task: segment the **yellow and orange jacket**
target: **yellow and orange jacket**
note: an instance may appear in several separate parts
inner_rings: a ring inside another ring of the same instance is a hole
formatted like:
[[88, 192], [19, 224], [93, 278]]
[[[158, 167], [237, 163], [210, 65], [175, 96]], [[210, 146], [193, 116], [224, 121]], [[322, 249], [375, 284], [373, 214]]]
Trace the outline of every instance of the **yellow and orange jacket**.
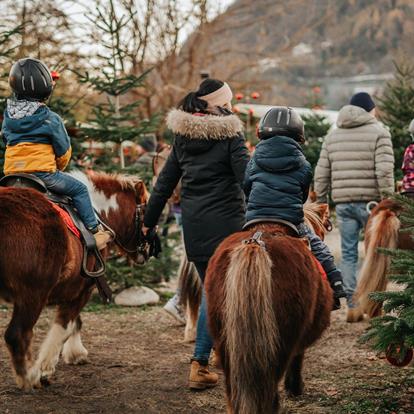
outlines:
[[55, 172], [58, 170], [64, 170], [70, 161], [71, 153], [71, 148], [70, 139], [64, 126], [62, 119], [45, 105], [42, 105], [31, 115], [16, 119], [11, 117], [7, 109], [5, 110], [2, 128], [3, 139], [6, 145], [5, 159], [4, 164], [4, 174], [21, 173], [46, 172]]

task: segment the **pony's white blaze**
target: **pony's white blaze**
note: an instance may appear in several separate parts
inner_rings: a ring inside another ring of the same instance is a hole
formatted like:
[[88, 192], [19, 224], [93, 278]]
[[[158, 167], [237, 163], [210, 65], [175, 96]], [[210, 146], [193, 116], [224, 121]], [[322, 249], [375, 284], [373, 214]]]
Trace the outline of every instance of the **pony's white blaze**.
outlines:
[[39, 355], [35, 365], [41, 371], [41, 376], [50, 377], [54, 372], [59, 359], [60, 352], [64, 343], [72, 333], [75, 327], [75, 323], [72, 321], [68, 323], [66, 328], [57, 323], [53, 323], [53, 324], [40, 348]]
[[93, 206], [100, 214], [104, 213], [108, 215], [111, 209], [115, 211], [119, 209], [119, 206], [116, 198], [116, 194], [111, 195], [109, 198], [101, 191], [97, 189], [93, 183], [86, 174], [81, 171], [77, 170], [70, 173], [71, 177], [72, 176], [81, 182], [87, 187]]

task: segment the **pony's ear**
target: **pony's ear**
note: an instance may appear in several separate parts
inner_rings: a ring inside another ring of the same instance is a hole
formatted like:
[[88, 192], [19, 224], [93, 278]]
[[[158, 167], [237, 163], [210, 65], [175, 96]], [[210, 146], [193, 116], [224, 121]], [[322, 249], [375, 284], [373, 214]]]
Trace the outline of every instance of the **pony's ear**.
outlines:
[[320, 216], [322, 219], [327, 216], [329, 216], [329, 205], [325, 203], [321, 204], [319, 204], [319, 212]]
[[137, 182], [134, 187], [135, 191], [136, 198], [137, 202], [141, 204], [146, 202], [148, 198], [148, 192], [145, 185], [143, 181], [141, 181], [141, 180]]
[[309, 191], [309, 193], [308, 198], [309, 202], [313, 203], [317, 201], [317, 195], [315, 191], [313, 190]]

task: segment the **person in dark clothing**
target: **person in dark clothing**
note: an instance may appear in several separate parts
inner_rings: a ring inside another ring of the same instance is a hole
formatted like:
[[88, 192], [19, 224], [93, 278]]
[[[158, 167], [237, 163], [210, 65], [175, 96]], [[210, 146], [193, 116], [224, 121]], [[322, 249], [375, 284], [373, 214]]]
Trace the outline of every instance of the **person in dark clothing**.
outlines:
[[295, 225], [300, 236], [308, 238], [312, 252], [319, 261], [324, 269], [334, 293], [335, 304], [334, 309], [340, 309], [339, 299], [346, 296], [343, 286], [341, 272], [337, 269], [333, 257], [325, 243], [304, 224], [303, 205], [307, 200], [312, 177], [312, 169], [310, 164], [304, 156], [300, 143], [304, 143], [304, 125], [300, 117], [292, 108], [282, 107], [274, 107], [269, 110], [261, 120], [258, 129], [258, 136], [261, 141], [257, 146], [254, 154], [246, 170], [244, 189], [248, 202], [246, 216], [247, 221], [257, 220], [266, 221], [266, 218], [275, 218], [284, 220]]
[[[167, 118], [167, 125], [175, 135], [172, 150], [156, 183], [147, 206], [144, 222], [145, 228], [153, 228], [157, 223], [163, 209], [181, 178], [181, 199], [183, 234], [188, 260], [194, 263], [203, 282], [208, 262], [221, 241], [233, 233], [241, 230], [245, 222], [245, 203], [242, 187], [246, 166], [249, 160], [249, 156], [242, 130], [242, 124], [238, 117], [231, 112], [232, 91], [227, 84], [213, 79], [206, 79], [200, 85], [198, 91], [188, 94], [177, 109], [171, 111]], [[194, 355], [191, 366], [190, 379], [190, 388], [202, 389], [216, 385], [218, 379], [217, 374], [208, 371], [208, 361], [212, 346], [212, 340], [208, 332], [206, 314], [206, 299], [203, 291]]]

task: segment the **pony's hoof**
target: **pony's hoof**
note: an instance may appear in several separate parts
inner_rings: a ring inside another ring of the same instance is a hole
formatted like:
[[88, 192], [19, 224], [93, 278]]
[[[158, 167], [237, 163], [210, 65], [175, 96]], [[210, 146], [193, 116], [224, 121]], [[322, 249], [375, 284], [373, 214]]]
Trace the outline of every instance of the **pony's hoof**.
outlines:
[[303, 395], [304, 389], [304, 385], [303, 381], [299, 381], [301, 382], [289, 383], [291, 382], [285, 382], [285, 387], [286, 393], [289, 398], [294, 398]]
[[17, 376], [16, 379], [16, 384], [18, 388], [19, 389], [24, 392], [29, 392], [33, 391], [34, 388], [37, 388], [36, 384], [34, 384], [27, 378], [19, 376]]
[[196, 338], [196, 328], [192, 328], [190, 329], [186, 329], [184, 335], [184, 342], [189, 343], [195, 342]]
[[40, 382], [43, 387], [47, 387], [51, 385], [50, 379], [46, 376], [42, 376], [40, 379]]
[[33, 388], [37, 389], [41, 388], [41, 375], [39, 369], [35, 366], [34, 366], [30, 368], [28, 375], [28, 380], [32, 385]]
[[88, 352], [84, 347], [84, 349], [78, 352], [66, 352], [62, 353], [63, 359], [66, 364], [73, 365], [83, 365], [88, 363]]
[[291, 399], [294, 399], [303, 395], [303, 390], [297, 390], [293, 391], [291, 390], [287, 390], [286, 393], [287, 397]]
[[363, 321], [364, 317], [362, 310], [358, 307], [359, 308], [348, 308], [346, 319], [346, 322], [351, 323], [355, 323]]
[[84, 355], [72, 355], [68, 357], [64, 357], [64, 362], [69, 365], [84, 365], [88, 363], [88, 355], [87, 353]]

